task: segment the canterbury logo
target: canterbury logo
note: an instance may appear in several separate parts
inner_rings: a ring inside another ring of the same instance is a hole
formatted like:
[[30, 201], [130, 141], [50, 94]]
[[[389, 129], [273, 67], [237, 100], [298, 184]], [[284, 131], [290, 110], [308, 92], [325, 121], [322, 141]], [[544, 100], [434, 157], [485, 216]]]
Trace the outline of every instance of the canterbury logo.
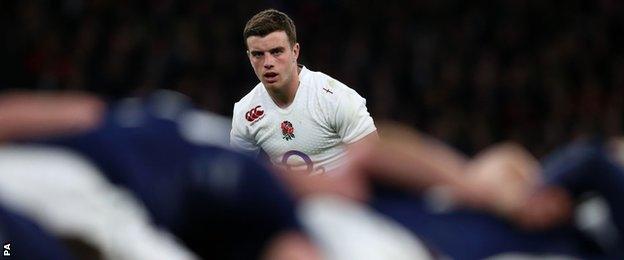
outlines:
[[258, 106], [257, 106], [246, 113], [245, 117], [249, 122], [253, 122], [264, 114], [264, 112], [259, 104]]

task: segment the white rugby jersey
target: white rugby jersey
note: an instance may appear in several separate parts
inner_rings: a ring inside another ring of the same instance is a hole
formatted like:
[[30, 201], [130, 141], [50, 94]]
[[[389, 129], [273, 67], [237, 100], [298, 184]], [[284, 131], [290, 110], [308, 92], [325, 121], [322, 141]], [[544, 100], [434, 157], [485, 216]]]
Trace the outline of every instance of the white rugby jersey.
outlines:
[[232, 128], [230, 135], [230, 142], [233, 147], [240, 150], [257, 153], [261, 149], [267, 153], [274, 164], [296, 170], [303, 170], [313, 173], [321, 173], [334, 169], [340, 165], [345, 152], [344, 144], [353, 143], [376, 130], [373, 120], [366, 108], [366, 100], [349, 87], [323, 73], [311, 71], [303, 66], [299, 75], [300, 83], [293, 102], [286, 108], [280, 108], [273, 101], [262, 83], [257, 84], [254, 89], [234, 105]]

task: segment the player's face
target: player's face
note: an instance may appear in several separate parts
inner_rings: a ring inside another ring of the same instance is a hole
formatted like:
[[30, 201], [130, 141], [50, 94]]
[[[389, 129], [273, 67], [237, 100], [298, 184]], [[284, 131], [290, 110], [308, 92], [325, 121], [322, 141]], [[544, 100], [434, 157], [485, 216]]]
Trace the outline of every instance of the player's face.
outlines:
[[257, 36], [251, 36], [246, 39], [248, 48], [248, 56], [255, 73], [261, 82], [269, 89], [278, 90], [297, 85], [298, 81], [297, 70], [297, 60], [299, 53], [299, 44], [297, 43], [293, 46], [290, 45], [287, 35], [284, 31], [275, 31], [263, 37]]

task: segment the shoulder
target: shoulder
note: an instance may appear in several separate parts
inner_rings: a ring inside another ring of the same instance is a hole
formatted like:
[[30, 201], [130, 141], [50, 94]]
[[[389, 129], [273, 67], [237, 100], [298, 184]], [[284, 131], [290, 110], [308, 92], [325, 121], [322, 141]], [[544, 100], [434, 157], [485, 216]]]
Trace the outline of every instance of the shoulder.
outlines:
[[306, 79], [315, 92], [321, 97], [332, 99], [338, 99], [341, 97], [353, 95], [360, 96], [356, 91], [345, 84], [334, 78], [322, 72], [308, 70], [308, 74]]
[[317, 100], [317, 104], [324, 108], [337, 108], [341, 103], [348, 102], [352, 100], [359, 100], [363, 98], [353, 89], [336, 79], [322, 72], [309, 71], [305, 82], [311, 87], [312, 97]]
[[264, 86], [259, 82], [254, 88], [237, 102], [234, 105], [233, 120], [237, 120], [245, 118], [245, 114], [250, 110], [263, 105], [261, 96]]

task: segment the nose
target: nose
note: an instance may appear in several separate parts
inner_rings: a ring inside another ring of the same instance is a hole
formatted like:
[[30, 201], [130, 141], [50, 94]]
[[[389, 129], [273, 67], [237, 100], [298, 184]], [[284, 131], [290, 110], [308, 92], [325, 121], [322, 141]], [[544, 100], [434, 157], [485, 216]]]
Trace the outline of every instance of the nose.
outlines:
[[273, 56], [274, 55], [264, 55], [264, 60], [263, 64], [264, 68], [269, 69], [273, 67], [274, 67], [274, 63], [275, 59]]

